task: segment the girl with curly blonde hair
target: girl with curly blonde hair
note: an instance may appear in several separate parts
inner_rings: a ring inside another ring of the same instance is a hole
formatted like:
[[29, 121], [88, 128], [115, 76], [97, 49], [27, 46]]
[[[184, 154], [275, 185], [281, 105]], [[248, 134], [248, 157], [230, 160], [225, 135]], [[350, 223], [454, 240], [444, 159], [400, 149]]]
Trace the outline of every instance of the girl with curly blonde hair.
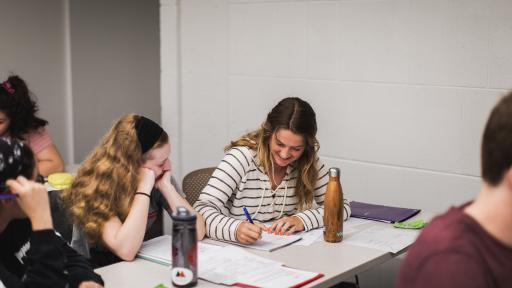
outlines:
[[[101, 265], [119, 260], [112, 256], [106, 263], [104, 257], [95, 261], [95, 254], [104, 254], [106, 248], [122, 260], [133, 260], [137, 253], [149, 228], [153, 223], [160, 209], [166, 209], [168, 213], [175, 211], [177, 206], [183, 206], [196, 213], [187, 201], [183, 198], [183, 194], [173, 177], [171, 177], [170, 146], [168, 135], [158, 124], [147, 118], [132, 113], [122, 117], [117, 121], [95, 149], [82, 164], [71, 187], [62, 193], [61, 198], [64, 207], [70, 212], [74, 223], [80, 233], [74, 232], [74, 247], [82, 247], [82, 253], [91, 257], [94, 263]], [[204, 219], [198, 214], [197, 225], [198, 240], [204, 237]], [[95, 244], [89, 251], [87, 244]]]

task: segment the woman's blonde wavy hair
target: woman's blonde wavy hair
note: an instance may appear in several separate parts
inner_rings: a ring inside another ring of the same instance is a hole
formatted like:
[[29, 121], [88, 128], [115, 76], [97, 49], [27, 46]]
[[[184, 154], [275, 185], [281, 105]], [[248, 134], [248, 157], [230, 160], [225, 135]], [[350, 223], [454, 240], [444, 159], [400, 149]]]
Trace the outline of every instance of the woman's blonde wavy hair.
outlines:
[[[61, 195], [61, 202], [72, 218], [73, 223], [83, 228], [88, 241], [92, 243], [98, 242], [105, 222], [116, 215], [121, 221], [125, 220], [129, 212], [139, 180], [139, 170], [143, 163], [147, 154], [143, 154], [136, 134], [135, 125], [140, 116], [135, 114], [127, 114], [117, 120], [110, 130], [103, 138], [95, 149], [81, 165], [70, 188], [63, 191]], [[157, 148], [169, 143], [168, 135], [163, 131], [162, 135], [152, 148]]]
[[318, 168], [316, 163], [319, 144], [316, 138], [317, 128], [315, 112], [308, 102], [296, 97], [289, 97], [280, 101], [271, 111], [267, 116], [266, 120], [259, 129], [244, 135], [231, 143], [225, 147], [225, 151], [237, 146], [246, 146], [257, 152], [260, 163], [267, 175], [271, 175], [273, 170], [274, 161], [270, 150], [270, 143], [271, 139], [279, 129], [286, 129], [296, 134], [304, 136], [305, 146], [304, 152], [298, 160], [293, 164], [298, 171], [299, 176], [296, 182], [295, 192], [298, 199], [298, 210], [302, 210], [311, 208], [313, 201], [314, 190], [318, 177]]

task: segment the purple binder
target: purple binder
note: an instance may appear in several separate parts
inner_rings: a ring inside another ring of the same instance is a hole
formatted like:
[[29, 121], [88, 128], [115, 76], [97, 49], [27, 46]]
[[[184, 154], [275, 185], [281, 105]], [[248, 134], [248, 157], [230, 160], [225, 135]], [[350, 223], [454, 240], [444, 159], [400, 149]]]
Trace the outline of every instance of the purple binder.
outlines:
[[361, 218], [365, 219], [378, 221], [390, 223], [401, 222], [406, 220], [412, 217], [417, 214], [422, 210], [418, 209], [414, 209], [394, 207], [367, 203], [352, 201], [350, 203], [352, 212], [351, 217]]

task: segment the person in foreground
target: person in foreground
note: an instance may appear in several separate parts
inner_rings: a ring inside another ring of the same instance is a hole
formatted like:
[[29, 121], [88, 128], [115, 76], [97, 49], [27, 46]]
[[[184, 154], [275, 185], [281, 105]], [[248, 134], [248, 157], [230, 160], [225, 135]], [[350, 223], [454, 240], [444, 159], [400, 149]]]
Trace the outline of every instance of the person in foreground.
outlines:
[[14, 199], [0, 199], [0, 287], [50, 287], [54, 288], [63, 287], [102, 287], [103, 282], [100, 276], [94, 273], [90, 264], [85, 258], [70, 247], [53, 229], [48, 197], [45, 187], [29, 179], [35, 178], [35, 162], [32, 151], [25, 145], [14, 139], [0, 138], [0, 180], [3, 186], [0, 195], [7, 196], [16, 195]]
[[409, 251], [400, 271], [397, 288], [422, 287], [462, 287], [467, 288], [476, 287], [512, 287], [512, 98], [512, 93], [508, 93], [493, 109], [484, 130], [481, 148], [481, 170], [483, 182], [481, 191], [475, 200], [458, 207], [453, 207], [444, 214], [435, 218], [420, 235]]
[[47, 176], [52, 173], [64, 171], [64, 163], [46, 128], [49, 122], [36, 116], [38, 109], [36, 102], [31, 98], [30, 93], [26, 84], [19, 76], [13, 75], [0, 84], [0, 136], [9, 136], [24, 141], [34, 152], [37, 163], [38, 175]]
[[[261, 238], [262, 232], [268, 232], [283, 235], [323, 227], [323, 206], [328, 178], [328, 168], [318, 159], [317, 152], [319, 146], [316, 136], [317, 131], [316, 116], [311, 106], [305, 101], [295, 97], [282, 99], [272, 110], [260, 129], [243, 136], [226, 147], [227, 152], [194, 205], [197, 211], [204, 216], [206, 223], [206, 233], [208, 237], [230, 241], [237, 241], [244, 244], [252, 244]], [[253, 224], [248, 221], [242, 221], [246, 218], [243, 207], [247, 209], [252, 219], [258, 221]], [[350, 206], [345, 198], [344, 204], [346, 220], [350, 215]], [[257, 222], [268, 222], [275, 221], [269, 227]]]
[[[170, 151], [171, 147], [167, 133], [155, 122], [145, 117], [134, 114], [127, 114], [119, 119], [81, 166], [71, 187], [62, 192], [61, 198], [64, 209], [70, 212], [79, 235], [73, 235], [73, 247], [85, 255], [90, 257], [94, 264], [101, 266], [122, 260], [132, 261], [137, 253], [149, 228], [163, 208], [169, 213], [176, 210], [176, 206], [183, 206], [196, 213], [185, 199], [171, 174]], [[198, 240], [204, 238], [204, 219], [198, 214], [197, 223]], [[95, 245], [89, 249], [89, 243]]]

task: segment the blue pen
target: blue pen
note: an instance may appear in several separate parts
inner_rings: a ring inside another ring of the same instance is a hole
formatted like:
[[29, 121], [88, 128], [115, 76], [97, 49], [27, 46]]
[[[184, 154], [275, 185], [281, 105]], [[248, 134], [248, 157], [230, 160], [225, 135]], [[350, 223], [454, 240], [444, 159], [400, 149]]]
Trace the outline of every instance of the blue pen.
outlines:
[[254, 223], [248, 211], [245, 206], [243, 206], [243, 210], [248, 221], [252, 224], [254, 224]]
[[14, 194], [0, 194], [0, 199], [14, 199], [18, 197], [18, 195]]

